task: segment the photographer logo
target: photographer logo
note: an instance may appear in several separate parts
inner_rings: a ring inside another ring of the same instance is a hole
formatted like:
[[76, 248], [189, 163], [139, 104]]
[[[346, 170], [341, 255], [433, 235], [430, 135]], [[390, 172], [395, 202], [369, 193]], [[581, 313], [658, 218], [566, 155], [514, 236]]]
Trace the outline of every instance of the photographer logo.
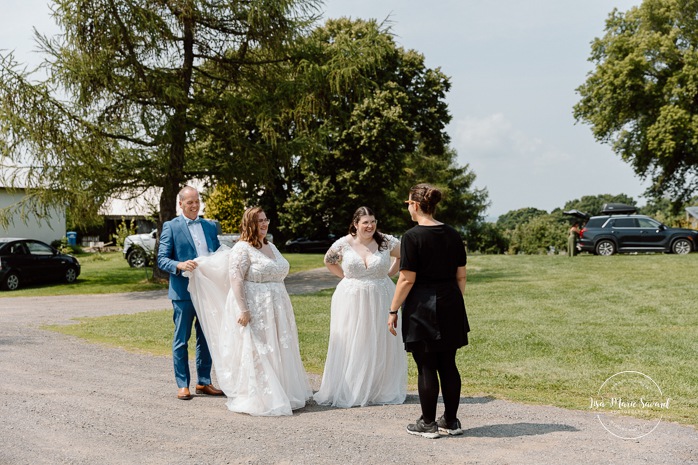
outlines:
[[[638, 439], [647, 435], [654, 431], [660, 423], [664, 412], [670, 408], [671, 399], [664, 396], [660, 387], [654, 380], [645, 374], [637, 371], [624, 371], [615, 374], [604, 381], [595, 397], [590, 397], [589, 409], [597, 411], [597, 418], [606, 431], [615, 436], [622, 439]], [[632, 416], [642, 419], [642, 421], [626, 421], [620, 416]]]

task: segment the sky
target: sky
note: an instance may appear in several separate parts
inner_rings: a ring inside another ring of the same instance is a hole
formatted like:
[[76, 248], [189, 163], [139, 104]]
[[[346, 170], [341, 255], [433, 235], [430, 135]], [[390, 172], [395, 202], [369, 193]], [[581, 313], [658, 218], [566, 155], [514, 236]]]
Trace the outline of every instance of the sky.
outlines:
[[[446, 98], [452, 118], [447, 130], [461, 166], [467, 165], [476, 175], [475, 187], [487, 189], [490, 205], [485, 215], [491, 220], [508, 211], [530, 207], [550, 211], [584, 195], [625, 194], [644, 204], [643, 193], [648, 185], [634, 174], [632, 167], [612, 152], [610, 146], [598, 143], [587, 125], [575, 122], [571, 111], [580, 97], [576, 92], [594, 66], [588, 61], [591, 40], [603, 35], [605, 20], [614, 8], [625, 11], [640, 4], [640, 0], [434, 0], [327, 0], [321, 8], [323, 19], [345, 17], [386, 20], [398, 45], [422, 53], [429, 68], [439, 68], [450, 78], [452, 86]], [[58, 28], [51, 18], [47, 0], [2, 0], [3, 13], [0, 17], [0, 50], [14, 50], [17, 61], [36, 65], [41, 58], [36, 52], [32, 28], [48, 35], [57, 34]]]

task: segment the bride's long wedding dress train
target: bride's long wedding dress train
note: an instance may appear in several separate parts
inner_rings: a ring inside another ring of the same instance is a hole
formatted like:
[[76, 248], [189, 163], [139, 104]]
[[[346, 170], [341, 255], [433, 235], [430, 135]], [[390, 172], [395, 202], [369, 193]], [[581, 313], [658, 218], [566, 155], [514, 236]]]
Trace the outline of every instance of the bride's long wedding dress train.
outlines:
[[[196, 258], [199, 265], [190, 275], [189, 289], [212, 356], [218, 382], [228, 398], [227, 406], [232, 411], [261, 416], [292, 415], [292, 410], [304, 407], [312, 392], [300, 355], [297, 329], [291, 302], [283, 281], [288, 273], [289, 265], [273, 244], [270, 245], [274, 255], [272, 259], [248, 243], [240, 240], [233, 248], [222, 248], [211, 256]], [[240, 307], [233, 289], [242, 292], [251, 315], [250, 323], [244, 327], [237, 323]]]

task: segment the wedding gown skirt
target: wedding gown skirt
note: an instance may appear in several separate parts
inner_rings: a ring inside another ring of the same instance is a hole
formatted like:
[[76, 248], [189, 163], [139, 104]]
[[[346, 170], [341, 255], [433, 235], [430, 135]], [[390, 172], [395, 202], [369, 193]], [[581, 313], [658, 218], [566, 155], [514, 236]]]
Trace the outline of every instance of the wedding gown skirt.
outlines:
[[342, 251], [342, 267], [346, 276], [338, 284], [332, 298], [329, 346], [321, 386], [313, 398], [317, 403], [339, 407], [364, 406], [370, 404], [402, 404], [406, 398], [407, 378], [407, 361], [398, 321], [397, 337], [388, 332], [388, 313], [395, 290], [395, 283], [386, 275], [390, 264], [389, 250], [378, 251], [366, 266], [362, 259], [353, 250], [345, 247]]
[[[301, 360], [295, 319], [291, 303], [283, 281], [288, 269], [288, 264], [274, 247], [277, 260], [273, 261], [256, 250], [248, 251], [256, 271], [254, 279], [261, 282], [244, 281], [244, 286], [247, 304], [251, 314], [251, 321], [245, 328], [237, 323], [239, 309], [228, 280], [229, 256], [232, 250], [222, 250], [210, 256], [198, 258], [199, 266], [191, 275], [189, 289], [212, 356], [218, 382], [228, 398], [227, 405], [230, 410], [257, 416], [291, 415], [293, 410], [304, 407], [312, 392]], [[281, 260], [285, 265], [285, 271], [279, 272]], [[242, 243], [240, 247], [252, 247]]]

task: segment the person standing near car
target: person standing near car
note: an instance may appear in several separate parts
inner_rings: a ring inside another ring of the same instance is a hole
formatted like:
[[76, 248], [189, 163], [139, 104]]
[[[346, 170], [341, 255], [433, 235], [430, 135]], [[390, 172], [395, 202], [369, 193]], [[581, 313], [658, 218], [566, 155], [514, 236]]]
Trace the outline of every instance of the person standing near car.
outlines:
[[[418, 369], [418, 391], [422, 414], [416, 422], [407, 426], [408, 433], [434, 439], [443, 435], [459, 435], [463, 433], [457, 414], [460, 399], [461, 377], [456, 362], [456, 351], [468, 343], [469, 326], [463, 297], [466, 284], [466, 250], [459, 233], [454, 228], [434, 219], [434, 213], [442, 195], [440, 190], [428, 184], [418, 184], [410, 189], [406, 203], [411, 219], [418, 224], [406, 232], [401, 239], [400, 270], [395, 293], [389, 309], [388, 330], [395, 335], [398, 324], [398, 311], [402, 305], [402, 319], [401, 328], [405, 349], [412, 354]], [[444, 413], [437, 421], [436, 414], [439, 390], [443, 395]]]
[[197, 379], [196, 393], [217, 396], [224, 395], [223, 391], [215, 388], [211, 382], [211, 373], [212, 361], [208, 346], [188, 290], [189, 279], [182, 272], [191, 271], [197, 267], [194, 258], [207, 255], [217, 250], [220, 246], [216, 225], [212, 222], [198, 217], [201, 204], [199, 193], [194, 187], [186, 186], [178, 193], [178, 202], [183, 214], [164, 223], [160, 239], [157, 258], [158, 267], [170, 274], [168, 297], [172, 300], [174, 329], [173, 344], [173, 361], [175, 377], [178, 388], [177, 399], [188, 400], [192, 398], [189, 387], [191, 381], [188, 359], [188, 345], [193, 325], [196, 330], [196, 355]]
[[577, 243], [579, 238], [580, 232], [579, 223], [574, 223], [572, 227], [570, 227], [568, 234], [568, 256], [572, 257], [577, 254]]

